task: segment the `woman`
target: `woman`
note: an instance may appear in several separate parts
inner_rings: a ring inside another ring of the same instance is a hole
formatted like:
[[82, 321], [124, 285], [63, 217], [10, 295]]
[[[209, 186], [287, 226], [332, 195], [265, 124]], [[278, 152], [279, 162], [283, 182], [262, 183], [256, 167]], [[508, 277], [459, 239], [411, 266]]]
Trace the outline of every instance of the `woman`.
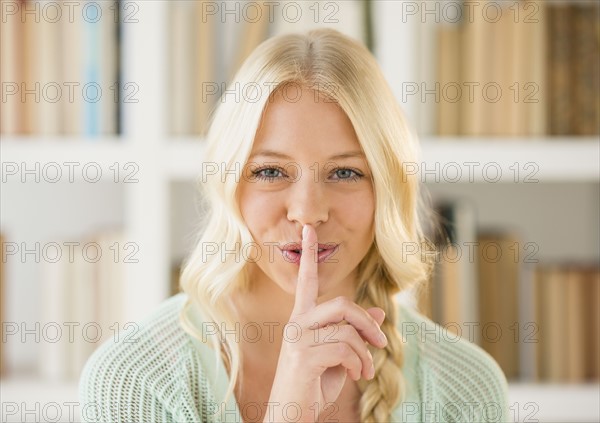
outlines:
[[226, 95], [216, 111], [208, 134], [203, 180], [208, 211], [197, 246], [186, 261], [181, 278], [182, 293], [171, 298], [142, 323], [135, 343], [104, 345], [87, 363], [81, 379], [81, 400], [89, 406], [87, 421], [160, 421], [315, 422], [464, 421], [507, 421], [506, 379], [492, 357], [463, 339], [453, 343], [440, 336], [440, 326], [394, 301], [395, 294], [419, 286], [428, 279], [433, 258], [420, 224], [418, 176], [404, 173], [404, 164], [417, 161], [417, 145], [373, 56], [364, 46], [332, 29], [318, 29], [303, 35], [295, 34], [271, 38], [259, 46], [241, 67], [231, 85], [242, 96]]

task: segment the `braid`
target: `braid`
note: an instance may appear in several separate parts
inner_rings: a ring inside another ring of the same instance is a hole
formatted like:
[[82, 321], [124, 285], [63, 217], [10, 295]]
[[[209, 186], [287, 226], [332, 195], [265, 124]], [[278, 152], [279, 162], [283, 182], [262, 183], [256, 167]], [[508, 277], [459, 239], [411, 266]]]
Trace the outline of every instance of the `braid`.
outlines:
[[361, 422], [366, 423], [391, 421], [390, 416], [393, 409], [402, 399], [405, 385], [401, 369], [403, 364], [404, 358], [401, 337], [396, 327], [397, 311], [393, 296], [397, 290], [392, 283], [381, 274], [381, 267], [377, 266], [377, 255], [373, 254], [365, 263], [363, 274], [372, 274], [363, 280], [363, 284], [358, 288], [356, 302], [363, 307], [367, 308], [375, 306], [380, 307], [385, 311], [386, 317], [381, 327], [388, 340], [386, 347], [381, 349], [368, 346], [374, 360], [375, 376], [370, 382], [362, 379], [357, 384], [362, 393], [359, 405]]

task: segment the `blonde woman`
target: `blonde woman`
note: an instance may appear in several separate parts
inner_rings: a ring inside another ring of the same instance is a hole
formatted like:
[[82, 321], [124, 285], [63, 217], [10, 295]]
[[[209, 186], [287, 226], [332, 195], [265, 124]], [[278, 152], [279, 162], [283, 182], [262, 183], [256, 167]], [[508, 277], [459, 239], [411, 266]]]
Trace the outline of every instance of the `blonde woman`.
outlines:
[[202, 185], [208, 209], [195, 248], [186, 261], [180, 281], [183, 292], [167, 300], [139, 326], [134, 343], [107, 344], [98, 349], [86, 365], [79, 385], [85, 421], [204, 422], [208, 421], [263, 422], [405, 422], [440, 421], [468, 422], [509, 421], [505, 377], [495, 361], [482, 350], [464, 339], [449, 341], [437, 324], [394, 300], [398, 293], [418, 287], [428, 279], [433, 259], [421, 226], [422, 212], [417, 175], [404, 173], [404, 164], [418, 161], [418, 146], [374, 58], [363, 45], [330, 28], [281, 36], [264, 41], [243, 64], [230, 87], [240, 92], [224, 97], [215, 112], [206, 140]]

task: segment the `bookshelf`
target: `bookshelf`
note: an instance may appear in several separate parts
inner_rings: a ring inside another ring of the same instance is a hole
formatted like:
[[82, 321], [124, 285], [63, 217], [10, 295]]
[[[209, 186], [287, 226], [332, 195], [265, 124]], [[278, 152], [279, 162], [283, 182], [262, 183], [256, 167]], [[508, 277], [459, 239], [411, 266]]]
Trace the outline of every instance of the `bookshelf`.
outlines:
[[[164, 247], [151, 259], [144, 256], [143, 262], [149, 269], [128, 269], [130, 280], [143, 279], [137, 286], [144, 294], [134, 309], [128, 310], [128, 320], [134, 320], [143, 315], [168, 295], [167, 270], [184, 249], [180, 244], [185, 240], [173, 238], [172, 233], [186, 234], [185, 225], [192, 226], [193, 211], [181, 209], [191, 207], [194, 203], [188, 197], [198, 176], [198, 165], [201, 161], [203, 146], [198, 138], [165, 138], [158, 141], [149, 154], [142, 154], [132, 140], [120, 140], [110, 137], [91, 144], [78, 138], [64, 140], [56, 139], [5, 137], [0, 145], [4, 162], [30, 163], [41, 160], [58, 162], [95, 160], [105, 169], [115, 162], [122, 163], [133, 161], [140, 166], [139, 181], [146, 180], [146, 165], [151, 170], [153, 182], [134, 184], [113, 184], [113, 174], [107, 173], [104, 178], [117, 189], [123, 189], [123, 223], [132, 240], [135, 233], [148, 231], [137, 236], [146, 240], [139, 243], [143, 246], [154, 244], [156, 239], [163, 239], [163, 245], [171, 245], [171, 253], [163, 255]], [[533, 156], [540, 164], [540, 172], [536, 176], [542, 184], [567, 182], [579, 186], [598, 187], [598, 142], [592, 139], [574, 140], [566, 138], [555, 140], [474, 139], [467, 141], [455, 139], [425, 138], [422, 143], [423, 165], [431, 167], [437, 162], [445, 163], [484, 159], [489, 156], [506, 168], [513, 164], [513, 156], [523, 160]], [[598, 385], [543, 385], [515, 383], [510, 385], [510, 403], [515, 404], [522, 422], [535, 409], [535, 416], [540, 422], [563, 421], [596, 421], [598, 416], [591, 404], [598, 404]], [[72, 382], [57, 386], [52, 383], [43, 383], [30, 375], [25, 378], [13, 377], [2, 382], [3, 392], [10, 392], [5, 401], [29, 402], [33, 391], [35, 398], [53, 398], [60, 394], [61, 403], [76, 400], [76, 384]], [[469, 184], [439, 184], [439, 190], [471, 191]], [[556, 406], [557, 402], [561, 404], [586, 404], [587, 406], [574, 408], [579, 414], [563, 415], [564, 408]], [[153, 199], [151, 204], [163, 204], [158, 210], [148, 214], [149, 197]], [[573, 165], [566, 167], [560, 159], [568, 151]], [[173, 214], [182, 214], [189, 220], [182, 223], [173, 220]], [[516, 190], [508, 179], [503, 185], [503, 191]], [[534, 401], [539, 408], [524, 407]], [[76, 190], [87, 190], [86, 185], [81, 185]], [[61, 188], [73, 192], [73, 186]], [[591, 222], [579, 222], [584, 226]]]
[[[3, 136], [0, 145], [3, 163], [96, 162], [104, 170], [98, 195], [106, 204], [96, 213], [74, 212], [78, 221], [44, 221], [45, 225], [56, 225], [55, 232], [72, 236], [75, 225], [82, 232], [103, 221], [100, 214], [112, 212], [106, 220], [123, 226], [126, 239], [139, 244], [140, 264], [127, 266], [124, 296], [136, 300], [128, 303], [125, 319], [131, 321], [139, 320], [169, 295], [170, 268], [185, 250], [186, 240], [180, 237], [192, 225], [194, 213], [189, 210], [196, 199], [190, 198], [202, 161], [203, 146], [201, 137], [190, 136], [174, 137], [169, 134], [168, 121], [168, 49], [165, 35], [168, 31], [168, 2], [137, 2], [137, 23], [122, 26], [122, 77], [124, 81], [135, 81], [139, 87], [139, 103], [123, 103], [122, 116], [123, 127], [121, 136], [104, 136], [93, 139], [75, 136]], [[596, 191], [600, 188], [599, 143], [596, 137], [441, 137], [425, 134], [422, 138], [422, 160], [425, 167], [466, 162], [495, 162], [506, 171], [499, 183], [506, 194], [518, 189], [509, 170], [515, 161], [522, 163], [535, 162], [540, 167], [535, 176], [547, 189], [544, 195], [547, 202], [557, 192], [553, 187], [566, 183]], [[556, 421], [589, 422], [600, 420], [599, 387], [593, 384], [544, 384], [510, 383], [510, 401], [518, 421], [552, 422]], [[0, 382], [3, 401], [27, 404], [76, 401], [76, 382], [55, 383], [41, 380], [31, 368], [34, 357], [21, 346], [9, 345], [6, 351], [15, 370]], [[399, 81], [416, 77], [416, 70], [396, 52], [404, 50], [409, 57], [418, 57], [418, 49], [410, 44], [408, 35], [419, 29], [413, 25], [397, 25], [389, 8], [400, 7], [392, 2], [381, 2], [389, 4], [374, 9], [374, 20], [380, 23], [375, 30], [375, 37], [384, 40], [377, 54], [387, 75], [395, 92], [400, 96]], [[49, 196], [38, 204], [35, 198], [20, 198], [18, 194], [21, 183], [16, 177], [10, 177], [2, 191], [2, 231], [17, 238], [31, 217], [23, 212], [35, 206], [46, 207], [53, 201]], [[35, 307], [21, 306], [28, 293], [19, 281], [23, 274], [34, 275], [31, 265], [26, 274], [7, 267], [7, 318], [17, 321], [35, 320]], [[74, 184], [64, 183], [50, 186], [65, 201], [61, 207], [83, 211], [90, 196], [83, 195], [91, 186], [76, 171]], [[122, 170], [125, 163], [135, 163], [139, 170], [134, 183], [115, 182], [110, 166], [117, 162]], [[458, 195], [470, 190], [465, 181], [455, 183], [441, 183], [437, 187], [440, 191], [446, 189]], [[568, 223], [577, 227], [579, 233], [593, 223], [593, 212], [589, 219]], [[409, 104], [407, 114], [413, 122], [427, 119]], [[486, 183], [481, 174], [475, 172], [476, 183]], [[21, 415], [16, 415], [6, 421], [21, 421]], [[407, 40], [398, 45], [396, 39]]]

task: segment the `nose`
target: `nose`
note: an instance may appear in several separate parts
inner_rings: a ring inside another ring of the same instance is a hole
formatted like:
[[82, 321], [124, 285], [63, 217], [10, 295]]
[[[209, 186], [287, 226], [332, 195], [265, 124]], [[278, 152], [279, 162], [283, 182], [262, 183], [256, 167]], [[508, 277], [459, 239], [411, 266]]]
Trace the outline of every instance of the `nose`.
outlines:
[[319, 181], [315, 181], [311, 173], [307, 172], [294, 182], [290, 188], [287, 200], [287, 216], [288, 220], [295, 223], [298, 227], [299, 233], [301, 233], [302, 228], [305, 224], [309, 224], [315, 228], [322, 223], [326, 222], [329, 217], [329, 202], [323, 184]]

